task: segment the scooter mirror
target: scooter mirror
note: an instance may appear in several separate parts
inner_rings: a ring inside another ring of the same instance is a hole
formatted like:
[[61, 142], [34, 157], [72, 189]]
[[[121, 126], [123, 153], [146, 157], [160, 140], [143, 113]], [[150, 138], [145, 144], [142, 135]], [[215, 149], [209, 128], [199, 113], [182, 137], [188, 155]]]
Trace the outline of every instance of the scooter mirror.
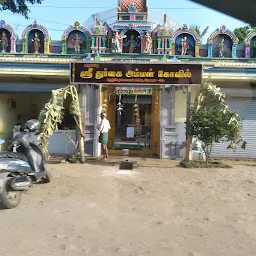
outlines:
[[0, 140], [0, 145], [4, 144], [5, 142], [5, 140], [1, 139]]

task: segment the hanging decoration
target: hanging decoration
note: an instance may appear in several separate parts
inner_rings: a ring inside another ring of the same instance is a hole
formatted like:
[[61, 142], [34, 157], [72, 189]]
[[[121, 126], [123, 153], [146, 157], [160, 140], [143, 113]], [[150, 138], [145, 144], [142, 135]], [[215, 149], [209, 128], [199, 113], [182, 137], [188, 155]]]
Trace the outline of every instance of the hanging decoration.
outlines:
[[119, 115], [121, 116], [122, 114], [122, 109], [123, 111], [121, 100], [121, 93], [119, 96], [119, 101], [117, 105], [117, 110]]
[[154, 105], [154, 113], [157, 113], [158, 109], [158, 96], [157, 94], [156, 99]]
[[104, 103], [102, 105], [102, 113], [107, 113], [107, 99], [104, 99]]
[[134, 107], [134, 111], [135, 127], [135, 133], [138, 138], [140, 135], [141, 130], [140, 121], [139, 109], [139, 105], [137, 103], [137, 95], [135, 95], [135, 103], [133, 107]]

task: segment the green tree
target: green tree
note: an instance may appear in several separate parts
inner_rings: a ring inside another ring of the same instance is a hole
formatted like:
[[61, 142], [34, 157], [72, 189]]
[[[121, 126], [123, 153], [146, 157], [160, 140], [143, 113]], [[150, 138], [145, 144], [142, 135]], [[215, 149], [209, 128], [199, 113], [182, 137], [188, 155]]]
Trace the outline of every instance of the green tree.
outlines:
[[[193, 109], [191, 111], [190, 135], [195, 137], [202, 142], [202, 147], [205, 153], [207, 162], [211, 161], [211, 154], [213, 143], [218, 143], [226, 141], [230, 142], [228, 148], [235, 150], [237, 145], [238, 144], [243, 141], [241, 136], [242, 126], [242, 121], [238, 115], [228, 110], [222, 111], [215, 107], [211, 107], [201, 108], [199, 110]], [[245, 148], [245, 142], [243, 142], [242, 147]]]
[[195, 26], [191, 26], [191, 28], [195, 30], [199, 36], [201, 38], [202, 38], [207, 34], [209, 27], [208, 25], [204, 30], [201, 30], [201, 27], [196, 25]]
[[225, 141], [229, 142], [228, 148], [236, 150], [237, 145], [241, 145], [241, 147], [245, 149], [246, 143], [241, 136], [242, 128], [242, 121], [239, 116], [235, 113], [230, 111], [227, 104], [225, 100], [225, 94], [221, 93], [219, 88], [211, 83], [205, 82], [207, 83], [202, 84], [199, 92], [196, 98], [195, 102], [195, 106], [191, 110], [189, 129], [188, 133], [191, 138], [194, 137], [201, 141], [203, 149], [206, 155], [206, 161], [209, 162], [211, 158], [211, 152], [213, 143], [219, 143]]
[[44, 0], [0, 0], [0, 9], [1, 11], [8, 10], [12, 12], [13, 13], [21, 14], [22, 15], [27, 19], [29, 18], [28, 15], [28, 14], [30, 11], [27, 5], [28, 4], [33, 4], [31, 5], [38, 4], [42, 4], [40, 3]]
[[236, 28], [234, 29], [234, 33], [239, 40], [239, 44], [243, 43], [246, 37], [251, 30], [252, 32], [252, 28], [249, 26], [243, 26], [245, 27]]

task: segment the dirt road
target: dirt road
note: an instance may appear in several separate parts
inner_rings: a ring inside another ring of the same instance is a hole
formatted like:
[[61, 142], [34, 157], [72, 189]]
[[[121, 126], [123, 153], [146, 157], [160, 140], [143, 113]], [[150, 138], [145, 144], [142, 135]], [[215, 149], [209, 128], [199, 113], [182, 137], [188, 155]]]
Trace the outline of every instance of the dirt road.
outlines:
[[53, 183], [36, 185], [23, 197], [21, 205], [17, 209], [7, 210], [0, 210], [0, 253], [4, 256], [30, 255], [37, 256], [78, 256], [87, 255], [98, 256], [102, 255], [107, 256], [117, 255], [136, 256], [148, 255], [161, 256], [256, 256], [256, 165], [248, 163], [243, 165], [235, 165], [233, 169], [206, 169], [190, 170], [176, 167], [175, 162], [155, 160], [140, 160], [139, 168], [130, 172], [120, 171], [111, 166], [104, 166], [92, 164], [77, 165], [73, 164], [64, 164], [52, 165], [53, 173]]

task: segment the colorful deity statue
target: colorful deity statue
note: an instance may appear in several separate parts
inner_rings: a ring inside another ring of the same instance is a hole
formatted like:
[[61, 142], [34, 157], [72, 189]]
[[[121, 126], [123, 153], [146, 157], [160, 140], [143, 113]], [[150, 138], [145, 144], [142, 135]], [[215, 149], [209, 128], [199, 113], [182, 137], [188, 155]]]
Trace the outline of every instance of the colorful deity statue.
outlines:
[[133, 35], [131, 35], [129, 43], [129, 53], [134, 53], [134, 52], [136, 48], [136, 43], [135, 39]]
[[34, 53], [39, 53], [40, 45], [40, 39], [37, 32], [35, 32], [34, 38], [32, 40], [34, 48]]
[[113, 37], [112, 40], [113, 46], [113, 50], [111, 51], [116, 52], [120, 53], [121, 51], [120, 44], [120, 40], [123, 38], [118, 34], [120, 33], [116, 32]]
[[75, 38], [72, 39], [74, 44], [74, 48], [76, 53], [80, 53], [80, 46], [82, 42], [81, 38], [79, 37], [78, 33], [76, 33]]
[[152, 39], [149, 32], [148, 31], [144, 37], [145, 43], [144, 53], [151, 53], [152, 43]]
[[223, 58], [224, 57], [225, 49], [225, 42], [224, 38], [221, 38], [219, 45], [219, 57]]
[[2, 35], [0, 42], [1, 40], [1, 44], [2, 52], [5, 53], [8, 46], [8, 40], [5, 30], [4, 32], [3, 30]]
[[134, 37], [133, 33], [132, 35], [131, 33], [130, 39], [125, 42], [124, 45], [125, 47], [129, 47], [129, 53], [134, 53], [135, 49], [140, 46], [140, 43], [138, 39], [140, 37]]
[[181, 55], [186, 55], [187, 53], [188, 48], [187, 37], [184, 37], [181, 41], [182, 50]]

